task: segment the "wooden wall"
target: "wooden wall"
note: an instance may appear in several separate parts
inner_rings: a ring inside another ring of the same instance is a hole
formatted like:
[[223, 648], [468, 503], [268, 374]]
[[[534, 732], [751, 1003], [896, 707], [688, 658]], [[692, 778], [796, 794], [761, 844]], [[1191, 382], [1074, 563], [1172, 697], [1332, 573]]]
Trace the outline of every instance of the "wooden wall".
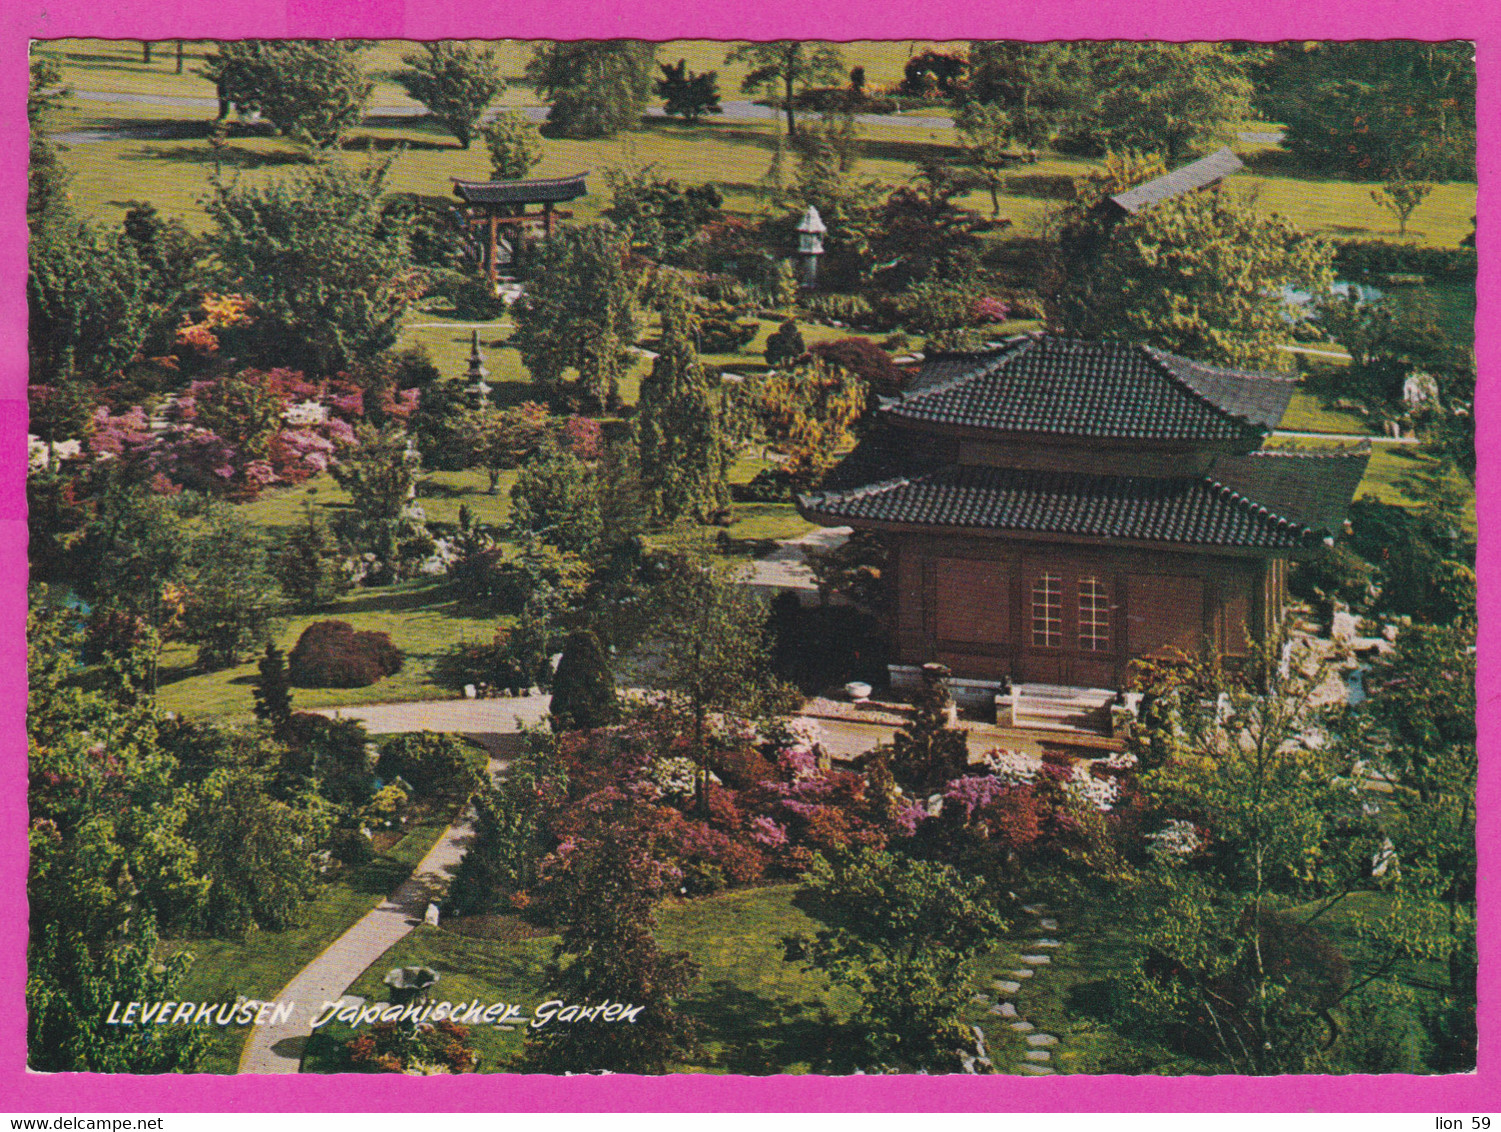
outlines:
[[[894, 653], [900, 663], [917, 664], [935, 660], [950, 665], [956, 676], [1106, 687], [1121, 686], [1129, 660], [1175, 647], [1194, 652], [1208, 646], [1227, 656], [1244, 655], [1248, 642], [1265, 639], [1271, 625], [1279, 623], [1286, 598], [1286, 560], [990, 539], [893, 535]], [[1096, 579], [1108, 596], [1108, 639], [1091, 649], [1081, 639], [1080, 586]], [[1055, 646], [1040, 645], [1033, 631], [1033, 592], [1045, 574], [1060, 593]]]

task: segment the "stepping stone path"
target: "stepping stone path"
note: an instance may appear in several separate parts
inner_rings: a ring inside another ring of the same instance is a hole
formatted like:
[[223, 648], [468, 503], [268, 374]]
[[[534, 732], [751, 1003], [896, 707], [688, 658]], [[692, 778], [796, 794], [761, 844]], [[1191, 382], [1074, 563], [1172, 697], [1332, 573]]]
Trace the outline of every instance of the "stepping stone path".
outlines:
[[[1015, 1005], [1010, 1002], [1002, 1002], [990, 1008], [990, 1013], [1014, 1020], [1007, 1023], [1008, 1028], [1024, 1038], [1027, 1048], [1022, 1052], [1021, 1059], [1014, 1067], [1013, 1072], [1032, 1076], [1053, 1075], [1056, 1071], [1046, 1063], [1052, 1060], [1050, 1048], [1059, 1045], [1060, 1039], [1054, 1034], [1038, 1031], [1033, 1023], [1020, 1016]], [[997, 991], [1006, 995], [1020, 990], [1020, 981], [1033, 977], [1037, 967], [1046, 967], [1052, 963], [1052, 955], [1047, 953], [1019, 955], [1024, 967], [1008, 972], [1008, 979], [994, 979], [991, 985]], [[1037, 918], [1039, 932], [1048, 933], [1033, 941], [1032, 947], [1040, 952], [1053, 952], [1064, 944], [1050, 933], [1058, 932], [1059, 925], [1056, 919], [1045, 915], [1041, 905], [1029, 904], [1020, 906], [1023, 913]]]
[[977, 1004], [987, 1004], [990, 1000], [988, 996], [980, 993], [976, 993], [971, 997], [971, 1002]]

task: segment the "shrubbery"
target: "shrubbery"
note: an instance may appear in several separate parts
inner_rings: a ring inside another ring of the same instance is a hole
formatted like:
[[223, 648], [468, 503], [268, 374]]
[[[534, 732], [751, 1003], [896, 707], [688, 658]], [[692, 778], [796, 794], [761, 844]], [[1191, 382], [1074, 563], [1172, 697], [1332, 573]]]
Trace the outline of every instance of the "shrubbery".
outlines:
[[482, 785], [483, 776], [476, 766], [472, 748], [456, 735], [423, 731], [398, 734], [384, 741], [375, 769], [376, 774], [384, 783], [391, 783], [398, 777], [405, 780], [416, 794], [428, 796], [466, 796]]
[[288, 668], [291, 681], [295, 686], [313, 688], [342, 688], [367, 686], [401, 670], [404, 655], [391, 641], [388, 633], [373, 631], [357, 631], [345, 621], [320, 621], [312, 624], [302, 633], [288, 658]]

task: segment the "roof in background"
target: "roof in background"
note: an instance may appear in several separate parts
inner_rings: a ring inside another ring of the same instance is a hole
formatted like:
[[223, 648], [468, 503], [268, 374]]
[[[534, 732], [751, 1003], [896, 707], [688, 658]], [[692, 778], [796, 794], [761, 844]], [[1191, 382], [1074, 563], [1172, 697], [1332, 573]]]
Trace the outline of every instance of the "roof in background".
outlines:
[[1152, 205], [1181, 194], [1203, 188], [1243, 168], [1243, 163], [1228, 147], [1222, 149], [1109, 199], [1126, 213], [1133, 215]]
[[490, 182], [473, 182], [454, 179], [454, 193], [469, 204], [502, 204], [548, 203], [573, 200], [588, 193], [585, 178], [589, 175], [585, 172], [566, 177], [556, 178]]
[[925, 362], [912, 388], [884, 406], [884, 413], [895, 420], [1012, 433], [1029, 433], [1099, 439], [1188, 442], [1257, 442], [1279, 424], [1294, 391], [1296, 378], [1207, 365], [1144, 346], [1121, 342], [1023, 336], [987, 353], [941, 356]]

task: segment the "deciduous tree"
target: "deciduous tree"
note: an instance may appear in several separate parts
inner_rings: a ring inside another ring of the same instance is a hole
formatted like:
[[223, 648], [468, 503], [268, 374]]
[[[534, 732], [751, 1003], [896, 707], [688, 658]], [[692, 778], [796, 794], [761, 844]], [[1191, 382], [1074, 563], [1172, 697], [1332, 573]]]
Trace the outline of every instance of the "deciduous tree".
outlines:
[[1049, 316], [1055, 331], [1090, 338], [1111, 337], [1150, 344], [1184, 356], [1223, 365], [1270, 369], [1286, 367], [1285, 354], [1277, 348], [1287, 337], [1285, 290], [1323, 295], [1332, 283], [1332, 249], [1324, 239], [1304, 232], [1276, 214], [1261, 216], [1253, 202], [1227, 189], [1182, 194], [1118, 221], [1101, 208], [1089, 208], [1090, 195], [1129, 178], [1106, 177], [1062, 215], [1057, 254], [1048, 272]]
[[493, 48], [477, 48], [461, 42], [441, 41], [422, 45], [421, 50], [403, 56], [404, 67], [395, 73], [394, 80], [416, 101], [422, 104], [447, 127], [465, 150], [469, 147], [479, 121], [492, 102], [506, 89]]
[[258, 112], [287, 136], [318, 150], [338, 146], [347, 132], [361, 121], [373, 85], [360, 68], [360, 55], [365, 45], [358, 41], [266, 40], [221, 41], [202, 73], [216, 83], [222, 110], [230, 102], [241, 112]]
[[493, 179], [503, 181], [525, 179], [530, 171], [543, 160], [542, 142], [536, 128], [516, 111], [503, 111], [484, 127], [483, 131], [491, 161]]
[[750, 69], [742, 81], [742, 89], [747, 92], [762, 90], [773, 92], [780, 83], [781, 89], [780, 103], [785, 115], [789, 137], [797, 137], [798, 129], [794, 109], [797, 95], [816, 84], [837, 82], [843, 78], [845, 65], [841, 52], [833, 44], [786, 40], [761, 43], [742, 44], [730, 49], [725, 58], [726, 65], [745, 63]]
[[321, 164], [309, 172], [256, 187], [243, 184], [218, 184], [206, 207], [215, 228], [208, 239], [224, 275], [257, 300], [260, 347], [275, 365], [290, 365], [316, 377], [331, 375], [394, 344], [400, 318], [425, 288], [425, 276], [410, 266], [406, 226], [384, 208], [385, 164], [351, 170], [335, 164]]
[[563, 137], [586, 138], [610, 137], [622, 130], [636, 129], [652, 93], [655, 44], [633, 40], [556, 42], [537, 46], [526, 66], [526, 77], [550, 108], [547, 123], [549, 130]]
[[568, 226], [540, 246], [527, 291], [512, 309], [518, 326], [513, 339], [532, 378], [544, 392], [558, 393], [569, 376], [574, 374], [582, 392], [602, 408], [614, 402], [620, 381], [632, 359], [631, 349], [638, 333], [634, 284], [626, 266], [627, 244], [618, 231], [609, 224]]
[[974, 1042], [959, 1015], [970, 995], [969, 964], [1006, 929], [1001, 916], [984, 896], [982, 884], [941, 863], [914, 860], [888, 851], [860, 848], [816, 857], [805, 881], [814, 916], [828, 924], [812, 939], [790, 939], [789, 951], [859, 996], [860, 1004], [849, 1021], [852, 1040], [843, 1053], [850, 1068], [886, 1072], [956, 1072], [961, 1052]]

